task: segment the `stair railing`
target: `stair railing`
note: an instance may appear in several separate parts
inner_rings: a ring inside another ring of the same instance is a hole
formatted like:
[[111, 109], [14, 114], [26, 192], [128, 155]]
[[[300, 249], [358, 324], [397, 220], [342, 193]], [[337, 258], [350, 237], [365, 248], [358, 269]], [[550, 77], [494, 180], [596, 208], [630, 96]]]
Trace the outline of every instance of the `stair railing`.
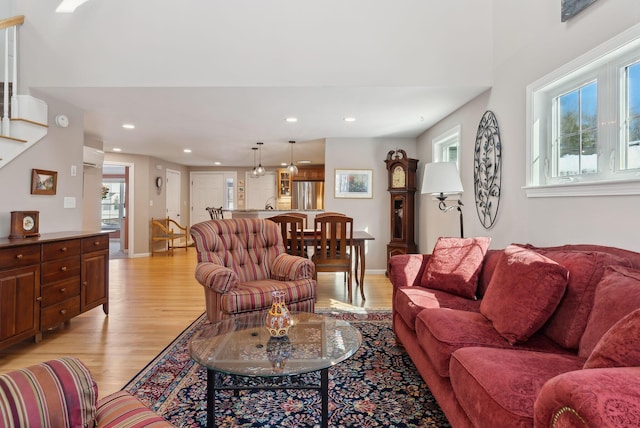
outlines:
[[[2, 135], [6, 136], [10, 135], [10, 127], [9, 106], [15, 103], [9, 103], [9, 97], [13, 98], [17, 85], [17, 26], [24, 24], [24, 17], [23, 15], [0, 20], [0, 30], [4, 29], [4, 36], [5, 40], [4, 47], [4, 94], [2, 120]], [[10, 51], [10, 39], [14, 42]], [[9, 73], [11, 61], [12, 62], [11, 73], [11, 79]], [[10, 90], [9, 81], [11, 81], [11, 95], [9, 94]]]

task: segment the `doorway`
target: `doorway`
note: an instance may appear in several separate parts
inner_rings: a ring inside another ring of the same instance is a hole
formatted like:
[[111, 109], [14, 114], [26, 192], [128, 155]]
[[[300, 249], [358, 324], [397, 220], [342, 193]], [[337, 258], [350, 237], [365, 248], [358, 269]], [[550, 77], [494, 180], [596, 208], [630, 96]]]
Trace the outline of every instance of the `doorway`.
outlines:
[[114, 259], [132, 257], [133, 233], [132, 227], [133, 221], [133, 164], [123, 163], [104, 163], [102, 173], [102, 194], [100, 214], [101, 231], [109, 231], [109, 238], [110, 258]]

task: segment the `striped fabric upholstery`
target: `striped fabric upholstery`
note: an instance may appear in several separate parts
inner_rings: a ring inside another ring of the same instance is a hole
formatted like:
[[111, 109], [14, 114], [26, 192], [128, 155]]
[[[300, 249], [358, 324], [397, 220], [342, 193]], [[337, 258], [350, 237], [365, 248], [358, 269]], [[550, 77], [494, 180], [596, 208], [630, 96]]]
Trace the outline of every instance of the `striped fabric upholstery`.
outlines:
[[56, 359], [0, 375], [0, 427], [93, 427], [95, 423], [97, 400], [97, 386], [86, 366], [77, 359], [70, 357]]
[[121, 428], [154, 427], [173, 427], [170, 423], [152, 411], [136, 398], [125, 392], [117, 392], [98, 401], [98, 387], [87, 367], [75, 357], [61, 357], [55, 359], [0, 375], [0, 428], [76, 428], [85, 427], [92, 428], [117, 427]]
[[146, 407], [135, 397], [124, 391], [120, 391], [110, 395], [100, 400], [98, 405], [97, 420], [99, 428], [114, 428], [163, 427], [173, 427], [170, 423]]
[[301, 303], [295, 307], [308, 308], [313, 313], [316, 295], [315, 268], [313, 263], [308, 259], [287, 254], [279, 228], [275, 223], [261, 219], [222, 219], [206, 221], [192, 226], [190, 231], [197, 251], [196, 279], [204, 286], [208, 319], [213, 322], [241, 313], [266, 310], [271, 304], [271, 291], [282, 290], [286, 292], [286, 301], [290, 308], [295, 310], [293, 304]]

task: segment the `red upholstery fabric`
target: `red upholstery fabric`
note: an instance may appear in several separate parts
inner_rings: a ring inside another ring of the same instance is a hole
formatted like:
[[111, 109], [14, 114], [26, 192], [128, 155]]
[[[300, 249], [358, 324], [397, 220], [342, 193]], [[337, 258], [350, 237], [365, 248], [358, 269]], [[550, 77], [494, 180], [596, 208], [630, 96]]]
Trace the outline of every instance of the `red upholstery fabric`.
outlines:
[[640, 367], [635, 367], [580, 370], [570, 371], [550, 379], [542, 388], [534, 405], [535, 428], [545, 428], [550, 427], [561, 428], [588, 427], [607, 428], [636, 427], [640, 426]]
[[463, 238], [448, 238], [439, 238], [429, 259], [421, 280], [422, 287], [440, 290], [471, 299], [476, 299], [476, 291], [478, 284], [478, 278], [482, 267], [483, 261], [491, 240], [487, 237]]
[[127, 427], [132, 428], [143, 427], [147, 428], [164, 427], [171, 427], [172, 425], [163, 418], [146, 407], [135, 397], [124, 391], [120, 391], [110, 395], [100, 400], [98, 405], [97, 420], [97, 428], [123, 428]]
[[95, 422], [98, 393], [97, 386], [86, 366], [76, 358], [63, 357], [25, 368], [6, 373], [0, 376], [0, 426], [5, 427], [49, 426], [54, 427], [92, 427]]
[[294, 281], [264, 280], [239, 283], [230, 291], [222, 295], [221, 300], [221, 308], [223, 311], [231, 314], [244, 312], [265, 310], [270, 308], [272, 303], [272, 297], [271, 293], [274, 291], [284, 291], [287, 304], [308, 300], [313, 300], [315, 296], [315, 284], [306, 279]]
[[600, 340], [591, 354], [585, 363], [584, 368], [622, 367], [631, 366], [640, 366], [640, 309], [637, 309], [623, 318], [608, 330]]
[[593, 251], [582, 251], [536, 250], [541, 254], [557, 262], [569, 270], [569, 280], [565, 294], [556, 310], [543, 329], [544, 333], [559, 344], [566, 348], [577, 349], [591, 311], [596, 287], [604, 272], [605, 266], [612, 265], [629, 265], [628, 261], [615, 255]]
[[492, 321], [495, 329], [511, 344], [525, 341], [545, 323], [555, 310], [564, 294], [568, 279], [568, 270], [554, 261], [531, 250], [516, 246], [510, 245], [505, 250], [494, 271], [491, 281], [480, 306], [480, 312]]
[[584, 333], [580, 342], [579, 355], [584, 358], [588, 358], [604, 334], [617, 322], [625, 316], [640, 307], [640, 271], [623, 267], [611, 266], [606, 269], [603, 277], [597, 286], [592, 310]]
[[426, 289], [421, 287], [404, 287], [397, 290], [395, 294], [393, 306], [397, 308], [399, 314], [410, 328], [415, 329], [415, 321], [417, 316], [423, 309], [430, 308], [449, 308], [475, 312], [479, 312], [480, 301], [461, 298], [460, 297], [443, 291]]
[[534, 403], [540, 390], [547, 380], [559, 374], [581, 368], [584, 361], [573, 355], [547, 353], [508, 349], [483, 348], [474, 347], [461, 349], [453, 353], [450, 366], [452, 387], [461, 406], [476, 427], [532, 427], [534, 417]]
[[498, 263], [502, 256], [504, 250], [488, 250], [485, 256], [479, 279], [477, 294], [479, 298], [483, 297], [490, 282], [492, 276]]

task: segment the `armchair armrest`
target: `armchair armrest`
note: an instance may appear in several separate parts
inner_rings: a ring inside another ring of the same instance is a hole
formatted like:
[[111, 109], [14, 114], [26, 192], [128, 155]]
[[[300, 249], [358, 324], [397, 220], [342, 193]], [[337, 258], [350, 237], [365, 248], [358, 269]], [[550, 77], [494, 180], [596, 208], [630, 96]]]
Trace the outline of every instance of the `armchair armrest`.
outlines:
[[[165, 220], [159, 221], [161, 220], [152, 220], [152, 228], [156, 228], [159, 229], [161, 235], [164, 235], [169, 237], [173, 237], [174, 233], [165, 223]], [[157, 233], [153, 233], [154, 237]]]
[[555, 377], [546, 382], [542, 388], [534, 405], [534, 428], [553, 427], [557, 428], [585, 426], [592, 427], [603, 427], [637, 426], [640, 420], [640, 367], [623, 367], [619, 368], [585, 369], [565, 373]]
[[389, 259], [388, 270], [388, 276], [395, 290], [399, 287], [408, 286], [414, 286], [419, 285], [430, 254], [403, 254], [401, 255], [394, 255]]
[[180, 225], [177, 221], [174, 220], [169, 218], [168, 220], [169, 226], [172, 224], [178, 229], [181, 231], [180, 234], [181, 235], [187, 235], [188, 227], [189, 226], [184, 226]]
[[237, 274], [232, 270], [224, 266], [209, 262], [201, 262], [197, 264], [195, 271], [195, 277], [200, 284], [217, 292], [223, 294], [235, 287], [238, 282]]
[[309, 259], [284, 253], [276, 257], [271, 268], [271, 278], [274, 279], [284, 281], [306, 279], [313, 279], [314, 275], [315, 267], [314, 263]]

